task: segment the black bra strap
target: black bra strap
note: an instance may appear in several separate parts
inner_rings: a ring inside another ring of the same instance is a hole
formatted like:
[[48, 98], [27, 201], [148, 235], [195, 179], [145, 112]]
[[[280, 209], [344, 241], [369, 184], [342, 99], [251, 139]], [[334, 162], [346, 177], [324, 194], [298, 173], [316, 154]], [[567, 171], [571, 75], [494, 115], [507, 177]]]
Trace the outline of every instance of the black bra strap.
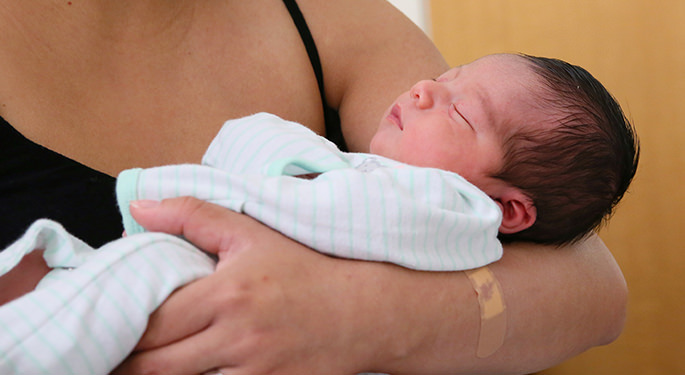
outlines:
[[[291, 17], [297, 28], [305, 47], [316, 77], [321, 98], [325, 98], [325, 95], [322, 68], [317, 48], [303, 15], [300, 10], [295, 0], [283, 0], [291, 16]], [[327, 105], [324, 100], [324, 105]]]
[[295, 0], [283, 0], [299, 33], [305, 47], [317, 81], [324, 112], [326, 131], [326, 137], [337, 145], [342, 151], [347, 151], [340, 124], [337, 112], [328, 106], [325, 94], [323, 72], [320, 59], [316, 45], [302, 13]]

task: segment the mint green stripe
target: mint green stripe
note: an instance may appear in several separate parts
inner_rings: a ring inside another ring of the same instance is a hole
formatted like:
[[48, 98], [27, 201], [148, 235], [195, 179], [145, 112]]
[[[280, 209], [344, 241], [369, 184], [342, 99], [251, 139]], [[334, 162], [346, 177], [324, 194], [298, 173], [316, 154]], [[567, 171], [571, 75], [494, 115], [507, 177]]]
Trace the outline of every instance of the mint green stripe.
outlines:
[[[403, 250], [407, 248], [405, 241], [405, 235], [398, 235], [397, 248], [392, 250], [399, 253], [399, 263], [403, 264], [407, 264], [406, 255], [406, 251]], [[403, 228], [406, 226], [403, 224], [404, 218], [404, 205], [400, 202], [397, 206], [397, 213], [398, 217], [397, 224], [399, 228]], [[398, 170], [393, 170], [393, 179], [400, 181]]]
[[[362, 256], [361, 251], [360, 254], [355, 254], [355, 232], [357, 232], [355, 226], [355, 207], [353, 206], [353, 202], [355, 198], [352, 194], [353, 189], [351, 183], [351, 179], [345, 179], [345, 184], [346, 192], [348, 199], [346, 199], [347, 203], [348, 217], [348, 240], [349, 244], [350, 252], [349, 256], [354, 256], [352, 257], [358, 258]], [[368, 211], [368, 205], [364, 203], [363, 207], [357, 207], [357, 210], [361, 210]], [[367, 220], [366, 225], [366, 231], [368, 232], [369, 225]], [[367, 254], [369, 253], [369, 247], [367, 244]], [[361, 232], [365, 231], [363, 227], [360, 231]], [[334, 239], [332, 239], [331, 243], [335, 243]], [[356, 173], [353, 170], [352, 173]], [[336, 200], [331, 202], [337, 202]], [[368, 217], [368, 213], [366, 216]], [[369, 256], [367, 255], [367, 259]]]
[[[391, 251], [389, 241], [389, 229], [392, 229], [387, 227], [388, 222], [387, 217], [387, 200], [384, 194], [380, 194], [379, 199], [381, 217], [381, 222], [383, 226], [382, 232], [383, 250], [383, 254], [384, 259], [390, 261], [391, 259]], [[384, 179], [378, 179], [378, 191], [381, 192], [385, 191], [382, 181]]]
[[[335, 232], [335, 228], [337, 227], [336, 217], [337, 217], [335, 208], [335, 204], [331, 204], [330, 221], [329, 219], [330, 227], [330, 235], [331, 243], [336, 241], [333, 241]], [[328, 190], [329, 198], [329, 202], [336, 202], [335, 197], [333, 184], [327, 184], [329, 188]], [[315, 215], [318, 211], [318, 207], [314, 204], [313, 209]]]
[[[17, 346], [16, 346], [11, 350], [14, 351], [21, 350], [22, 356], [28, 357], [31, 363], [32, 362], [36, 368], [37, 367], [41, 368], [43, 372], [48, 373], [48, 370], [38, 358], [33, 355], [33, 351], [25, 349], [23, 349], [22, 340], [15, 334], [11, 331], [9, 326], [4, 322], [0, 321], [3, 327], [3, 335], [10, 335]], [[2, 362], [8, 363], [9, 359], [9, 353], [0, 353], [0, 358], [2, 358]], [[17, 311], [17, 310], [14, 306], [11, 306], [8, 308]], [[28, 316], [25, 314], [19, 314], [22, 316]], [[25, 320], [29, 323], [28, 319]], [[20, 311], [16, 313], [22, 313]], [[53, 346], [48, 346], [51, 348]], [[35, 327], [33, 330], [35, 331]], [[54, 353], [54, 347], [53, 350]]]
[[[49, 341], [50, 338], [39, 335], [33, 335], [47, 347], [56, 355], [52, 357], [57, 359], [63, 368], [68, 369], [73, 374], [74, 370], [61, 354], [61, 350], [55, 347], [51, 341]], [[41, 301], [36, 300], [32, 294], [27, 294], [26, 299], [35, 305], [36, 310], [40, 310], [45, 317], [52, 317], [51, 312], [46, 310]], [[51, 324], [51, 326], [59, 330], [72, 342], [77, 342], [76, 338], [61, 325]], [[75, 348], [85, 362], [91, 373], [94, 371], [80, 345], [76, 345]], [[60, 299], [61, 295], [56, 293], [52, 296], [58, 300], [63, 309], [68, 309], [68, 305], [64, 299]], [[41, 327], [35, 326], [31, 320], [26, 320], [27, 324], [31, 327], [33, 332], [39, 332]], [[30, 316], [33, 314], [27, 311], [24, 316]]]
[[[417, 251], [417, 242], [416, 231], [412, 231], [411, 247], [414, 258], [414, 264], [418, 264], [420, 259]], [[410, 180], [410, 193], [413, 198], [416, 193], [416, 186], [415, 171], [417, 171], [413, 168], [409, 170]], [[412, 223], [411, 228], [415, 228], [417, 224], [416, 225], [417, 216], [415, 212], [411, 216]]]
[[[101, 359], [108, 362], [109, 357], [104, 347], [103, 347], [99, 337], [94, 336], [94, 332], [91, 330], [86, 330], [86, 332], [89, 336], [89, 341], [97, 347]], [[104, 323], [103, 325], [109, 330], [112, 335], [116, 335], [116, 331], [110, 327], [108, 318], [104, 317], [100, 311], [94, 309], [93, 312], [97, 318]], [[75, 311], [73, 307], [69, 302], [63, 299], [62, 304], [65, 310], [68, 310], [70, 315], [79, 316], [78, 312]], [[85, 294], [79, 294], [79, 298], [86, 300], [88, 306], [96, 306], [95, 302]], [[82, 285], [77, 284], [70, 280], [63, 279], [64, 282], [68, 282], [73, 290], [78, 291], [82, 289]], [[95, 284], [99, 289], [103, 289], [99, 285], [94, 277], [91, 282]], [[89, 367], [92, 374], [93, 370], [89, 362]], [[71, 337], [71, 341], [76, 341], [76, 338]], [[103, 274], [98, 274], [97, 277], [99, 277]], [[85, 355], [83, 352], [82, 355], [85, 359]], [[119, 346], [119, 350], [121, 351], [121, 346]]]

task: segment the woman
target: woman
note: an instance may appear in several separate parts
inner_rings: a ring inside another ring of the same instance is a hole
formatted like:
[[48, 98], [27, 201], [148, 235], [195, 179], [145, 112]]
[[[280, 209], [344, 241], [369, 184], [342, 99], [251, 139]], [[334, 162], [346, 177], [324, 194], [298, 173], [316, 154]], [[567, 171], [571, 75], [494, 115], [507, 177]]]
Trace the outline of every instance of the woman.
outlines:
[[[5, 40], [0, 46], [0, 115], [6, 120], [5, 131], [17, 131], [31, 141], [11, 141], [24, 147], [3, 158], [2, 209], [30, 220], [46, 215], [65, 222], [75, 205], [91, 206], [92, 217], [69, 221], [65, 227], [95, 245], [116, 237], [118, 219], [106, 197], [111, 177], [126, 168], [199, 161], [205, 148], [225, 120], [260, 111], [272, 112], [335, 138], [336, 125], [325, 126], [324, 114], [329, 106], [339, 113], [345, 142], [351, 151], [366, 151], [377, 120], [390, 102], [413, 82], [446, 71], [447, 65], [427, 38], [384, 0], [297, 1], [315, 42], [321, 64], [324, 90], [322, 96], [310, 59], [296, 24], [303, 25], [292, 5], [276, 0], [196, 2], [190, 1], [118, 0], [17, 2], [0, 0], [0, 30]], [[507, 306], [507, 335], [503, 347], [486, 359], [475, 357], [480, 319], [475, 293], [462, 273], [418, 273], [389, 265], [327, 258], [285, 238], [251, 220], [193, 200], [183, 199], [133, 211], [152, 229], [182, 233], [203, 248], [231, 247], [231, 263], [211, 276], [183, 288], [156, 313], [141, 348], [121, 372], [199, 373], [217, 368], [225, 374], [286, 373], [350, 373], [368, 371], [403, 373], [529, 372], [549, 366], [591, 347], [612, 341], [621, 330], [625, 311], [625, 283], [607, 249], [596, 238], [562, 250], [520, 245], [505, 248], [505, 258], [491, 267], [502, 285]], [[104, 174], [95, 172], [51, 154], [16, 167], [13, 161], [47, 152], [35, 143]], [[110, 233], [95, 233], [105, 227]]]

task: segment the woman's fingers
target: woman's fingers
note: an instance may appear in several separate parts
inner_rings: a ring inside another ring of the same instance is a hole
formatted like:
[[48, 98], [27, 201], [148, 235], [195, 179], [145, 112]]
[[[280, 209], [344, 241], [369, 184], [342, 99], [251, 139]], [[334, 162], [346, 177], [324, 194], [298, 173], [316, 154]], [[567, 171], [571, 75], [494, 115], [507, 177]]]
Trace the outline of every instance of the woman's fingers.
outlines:
[[149, 231], [163, 232], [175, 235], [182, 235], [189, 241], [205, 251], [217, 254], [223, 251], [234, 250], [240, 244], [235, 242], [248, 237], [242, 230], [252, 219], [241, 214], [233, 212], [225, 208], [190, 197], [182, 197], [160, 201], [135, 201], [131, 203], [130, 211], [135, 220]]
[[364, 362], [359, 358], [370, 355], [357, 349], [361, 346], [349, 329], [364, 318], [352, 312], [355, 308], [338, 296], [349, 295], [351, 272], [337, 260], [315, 252], [246, 216], [191, 198], [177, 198], [158, 202], [133, 203], [131, 210], [134, 218], [147, 229], [182, 235], [201, 249], [219, 254], [219, 263], [214, 273], [175, 292], [154, 314], [137, 353], [122, 366], [119, 373], [201, 373], [220, 368], [225, 375], [326, 373], [339, 374], [360, 372], [353, 362]]
[[214, 315], [214, 309], [210, 306], [201, 302], [205, 299], [212, 285], [207, 285], [207, 279], [213, 277], [211, 275], [206, 278], [200, 279], [187, 285], [173, 293], [151, 316], [146, 331], [136, 347], [136, 350], [148, 350], [171, 344], [177, 341], [200, 332], [205, 329], [211, 324]]
[[135, 353], [131, 356], [115, 370], [113, 374], [127, 375], [157, 373], [162, 374], [201, 374], [224, 366], [227, 360], [224, 352], [220, 350], [221, 346], [221, 331], [208, 327], [205, 330], [174, 343], [154, 349]]

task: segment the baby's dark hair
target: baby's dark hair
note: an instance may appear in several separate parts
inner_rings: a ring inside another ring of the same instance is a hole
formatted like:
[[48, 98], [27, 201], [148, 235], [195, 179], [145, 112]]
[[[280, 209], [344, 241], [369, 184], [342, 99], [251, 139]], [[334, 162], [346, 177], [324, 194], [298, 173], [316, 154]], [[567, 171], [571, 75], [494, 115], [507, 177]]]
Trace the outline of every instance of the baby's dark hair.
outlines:
[[531, 198], [537, 210], [537, 219], [531, 227], [514, 234], [500, 234], [500, 239], [505, 242], [516, 240], [561, 245], [574, 242], [597, 230], [612, 214], [617, 204], [622, 198], [636, 173], [640, 151], [638, 139], [634, 129], [624, 114], [619, 104], [600, 82], [584, 69], [557, 59], [520, 55], [530, 64], [533, 71], [541, 80], [543, 89], [538, 106], [545, 115], [551, 113], [554, 122], [541, 131], [525, 131], [514, 134], [505, 140], [504, 165], [494, 176], [520, 189]]

